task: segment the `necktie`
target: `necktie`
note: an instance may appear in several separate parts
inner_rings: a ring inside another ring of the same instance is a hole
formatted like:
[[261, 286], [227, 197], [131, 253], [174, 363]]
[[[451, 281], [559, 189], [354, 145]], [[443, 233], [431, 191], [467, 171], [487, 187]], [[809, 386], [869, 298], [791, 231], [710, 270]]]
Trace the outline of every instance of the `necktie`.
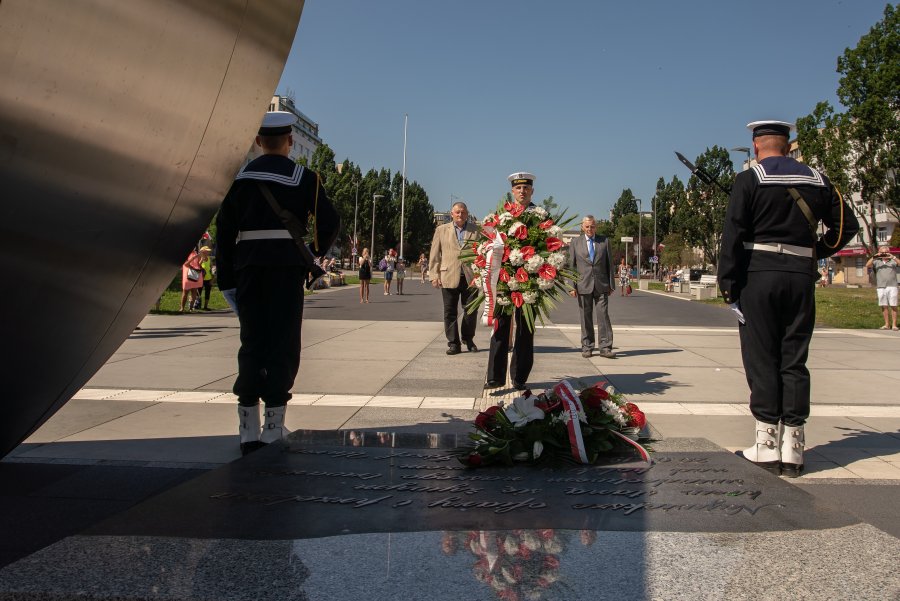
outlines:
[[588, 243], [589, 257], [591, 262], [595, 261], [594, 260], [595, 255], [594, 242], [592, 238], [588, 238]]

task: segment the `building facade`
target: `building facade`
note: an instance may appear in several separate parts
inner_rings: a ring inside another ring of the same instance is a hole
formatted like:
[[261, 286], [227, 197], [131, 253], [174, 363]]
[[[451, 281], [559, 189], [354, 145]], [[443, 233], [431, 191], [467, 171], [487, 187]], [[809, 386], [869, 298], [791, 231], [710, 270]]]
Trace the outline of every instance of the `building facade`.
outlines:
[[[304, 158], [310, 162], [314, 152], [322, 143], [319, 133], [319, 126], [296, 107], [292, 98], [285, 96], [274, 95], [268, 109], [270, 111], [285, 111], [294, 114], [299, 119], [293, 126], [293, 144], [289, 156], [294, 161]], [[247, 157], [248, 162], [260, 156], [261, 152], [259, 147], [253, 143]]]

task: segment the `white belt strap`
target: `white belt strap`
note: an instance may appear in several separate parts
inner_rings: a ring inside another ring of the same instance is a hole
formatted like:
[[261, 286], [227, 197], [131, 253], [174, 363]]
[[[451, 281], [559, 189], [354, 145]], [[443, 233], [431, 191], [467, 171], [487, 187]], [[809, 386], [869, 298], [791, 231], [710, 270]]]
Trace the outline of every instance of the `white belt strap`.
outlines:
[[236, 238], [236, 244], [242, 241], [255, 240], [284, 239], [291, 239], [292, 237], [289, 231], [285, 229], [273, 229], [269, 230], [257, 230], [239, 231]]
[[743, 245], [746, 250], [757, 250], [804, 257], [813, 257], [813, 250], [812, 248], [779, 243], [764, 243], [744, 242]]

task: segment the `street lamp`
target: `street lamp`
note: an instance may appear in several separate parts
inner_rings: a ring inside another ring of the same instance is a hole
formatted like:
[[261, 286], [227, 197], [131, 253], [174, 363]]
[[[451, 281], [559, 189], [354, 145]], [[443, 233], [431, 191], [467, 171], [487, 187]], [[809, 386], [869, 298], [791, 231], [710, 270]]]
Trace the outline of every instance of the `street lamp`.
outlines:
[[374, 241], [375, 217], [375, 207], [377, 199], [385, 197], [383, 196], [385, 195], [375, 194], [373, 196], [372, 226], [370, 256], [374, 261], [375, 253]]
[[747, 156], [746, 163], [746, 169], [743, 170], [750, 169], [751, 155], [751, 149], [748, 147], [743, 146], [739, 147], [735, 147], [730, 149], [731, 151], [738, 152], [746, 152]]
[[641, 247], [642, 243], [641, 238], [641, 227], [643, 215], [642, 208], [642, 199], [636, 199], [639, 204], [639, 232], [638, 241], [637, 264], [637, 272], [638, 288], [640, 288], [641, 272]]
[[357, 228], [358, 206], [359, 181], [354, 179], [353, 183], [356, 187], [355, 207], [354, 214], [354, 231], [352, 245], [352, 252], [351, 269], [356, 269], [356, 258], [358, 254], [358, 239]]

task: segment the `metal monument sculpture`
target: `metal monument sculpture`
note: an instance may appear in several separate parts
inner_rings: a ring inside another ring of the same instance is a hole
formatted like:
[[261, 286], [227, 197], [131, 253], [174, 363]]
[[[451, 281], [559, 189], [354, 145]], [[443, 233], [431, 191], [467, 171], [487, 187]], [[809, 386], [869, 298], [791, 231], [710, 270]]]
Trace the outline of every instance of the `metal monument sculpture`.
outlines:
[[104, 1], [3, 0], [0, 4], [0, 262], [3, 357], [0, 361], [0, 457], [4, 456], [58, 410], [101, 367], [129, 335], [176, 274], [188, 251], [205, 229], [240, 166], [282, 72], [303, 8], [304, 0]]

